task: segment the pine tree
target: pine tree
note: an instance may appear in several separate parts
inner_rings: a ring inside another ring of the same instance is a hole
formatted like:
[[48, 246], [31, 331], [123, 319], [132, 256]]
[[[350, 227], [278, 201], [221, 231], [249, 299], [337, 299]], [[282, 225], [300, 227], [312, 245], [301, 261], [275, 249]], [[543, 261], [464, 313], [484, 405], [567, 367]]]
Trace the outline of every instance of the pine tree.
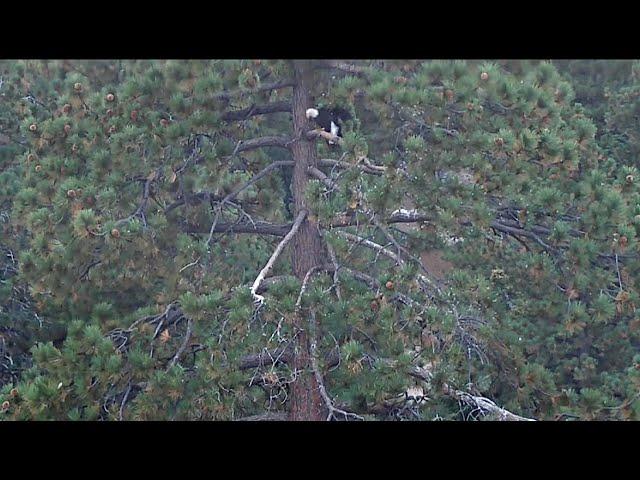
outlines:
[[[29, 245], [19, 254], [20, 278], [29, 285], [39, 315], [58, 327], [32, 350], [34, 366], [0, 392], [5, 417], [19, 419], [273, 419], [314, 420], [474, 418], [637, 418], [637, 268], [638, 189], [636, 169], [617, 162], [596, 142], [596, 125], [575, 98], [573, 85], [549, 62], [375, 61], [224, 61], [17, 62], [3, 66], [3, 78], [15, 92], [10, 106], [19, 117], [14, 134], [26, 145], [12, 153], [20, 179], [12, 203], [12, 223], [28, 231]], [[338, 106], [352, 113], [341, 139], [319, 130], [304, 115], [308, 107]], [[437, 274], [424, 256], [436, 255], [449, 266]]]

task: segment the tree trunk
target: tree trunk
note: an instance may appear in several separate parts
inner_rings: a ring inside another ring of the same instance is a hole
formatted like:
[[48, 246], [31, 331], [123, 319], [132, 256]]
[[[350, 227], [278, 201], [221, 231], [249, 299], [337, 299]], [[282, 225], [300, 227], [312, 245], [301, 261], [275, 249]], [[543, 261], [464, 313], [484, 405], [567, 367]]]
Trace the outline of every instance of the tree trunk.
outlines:
[[[305, 207], [305, 194], [309, 180], [308, 168], [317, 164], [316, 144], [307, 139], [305, 134], [310, 128], [306, 113], [307, 108], [312, 107], [310, 91], [313, 75], [310, 61], [294, 61], [295, 79], [292, 108], [294, 127], [294, 142], [291, 147], [294, 163], [292, 189], [294, 204], [294, 217]], [[317, 383], [311, 368], [308, 335], [308, 319], [302, 309], [294, 318], [294, 330], [297, 334], [292, 366], [298, 377], [291, 385], [290, 420], [321, 420], [325, 417], [323, 404]], [[315, 220], [307, 217], [292, 241], [292, 261], [294, 273], [301, 282], [309, 270], [322, 262], [322, 244]]]

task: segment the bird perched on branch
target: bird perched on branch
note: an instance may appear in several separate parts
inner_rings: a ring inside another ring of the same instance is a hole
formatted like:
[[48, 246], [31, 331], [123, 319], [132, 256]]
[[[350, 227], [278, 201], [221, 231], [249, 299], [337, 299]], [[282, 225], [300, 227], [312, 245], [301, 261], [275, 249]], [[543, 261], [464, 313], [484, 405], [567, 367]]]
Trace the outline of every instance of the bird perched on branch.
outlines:
[[[334, 136], [342, 138], [342, 123], [352, 118], [348, 111], [338, 107], [332, 108], [310, 108], [306, 110], [306, 115], [307, 119], [311, 119], [321, 127], [324, 131], [329, 133]], [[328, 140], [328, 145], [335, 145], [336, 141]]]

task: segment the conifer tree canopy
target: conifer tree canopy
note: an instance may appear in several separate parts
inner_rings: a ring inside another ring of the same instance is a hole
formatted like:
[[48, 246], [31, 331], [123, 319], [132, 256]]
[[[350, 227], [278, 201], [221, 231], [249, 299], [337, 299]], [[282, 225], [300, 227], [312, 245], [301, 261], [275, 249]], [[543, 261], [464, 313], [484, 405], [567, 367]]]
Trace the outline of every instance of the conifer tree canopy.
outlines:
[[[0, 61], [0, 419], [109, 420], [567, 420], [640, 419], [640, 354], [638, 304], [640, 204], [637, 127], [640, 85], [638, 63], [490, 61], [166, 60], [12, 61]], [[307, 113], [310, 108], [341, 113], [339, 130], [320, 128]]]

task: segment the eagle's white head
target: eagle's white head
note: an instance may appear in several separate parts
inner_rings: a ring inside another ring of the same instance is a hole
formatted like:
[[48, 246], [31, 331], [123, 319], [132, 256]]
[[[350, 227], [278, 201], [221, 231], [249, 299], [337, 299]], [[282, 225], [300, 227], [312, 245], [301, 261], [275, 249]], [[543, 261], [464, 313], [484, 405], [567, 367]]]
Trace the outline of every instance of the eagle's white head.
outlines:
[[316, 109], [314, 108], [310, 108], [306, 110], [306, 118], [309, 119], [315, 118], [318, 117], [319, 113], [320, 112]]

